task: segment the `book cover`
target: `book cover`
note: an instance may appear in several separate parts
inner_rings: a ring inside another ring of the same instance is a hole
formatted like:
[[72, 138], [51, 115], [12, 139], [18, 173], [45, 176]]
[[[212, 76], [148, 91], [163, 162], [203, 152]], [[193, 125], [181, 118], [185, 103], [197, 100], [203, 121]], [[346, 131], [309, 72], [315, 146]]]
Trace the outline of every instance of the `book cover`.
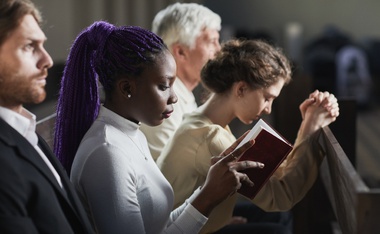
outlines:
[[251, 139], [255, 139], [255, 144], [244, 153], [239, 159], [239, 161], [251, 160], [264, 163], [265, 167], [261, 169], [256, 168], [252, 168], [241, 171], [242, 173], [246, 173], [250, 179], [250, 180], [254, 182], [253, 188], [246, 184], [242, 183], [242, 187], [237, 191], [241, 194], [251, 199], [253, 199], [260, 190], [291, 151], [294, 147], [290, 143], [269, 125], [264, 120], [260, 119], [242, 141], [237, 148], [239, 147]]

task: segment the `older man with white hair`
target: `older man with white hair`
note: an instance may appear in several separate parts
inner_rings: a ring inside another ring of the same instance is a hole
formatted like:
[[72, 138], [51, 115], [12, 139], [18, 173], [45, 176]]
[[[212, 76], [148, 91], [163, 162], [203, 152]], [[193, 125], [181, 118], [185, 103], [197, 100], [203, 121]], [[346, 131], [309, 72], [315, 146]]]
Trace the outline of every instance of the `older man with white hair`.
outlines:
[[170, 118], [166, 119], [160, 126], [153, 127], [142, 124], [141, 129], [146, 136], [148, 141], [150, 150], [156, 161], [166, 143], [172, 136], [181, 123], [183, 115], [191, 112], [196, 109], [197, 105], [193, 91], [200, 81], [200, 72], [205, 63], [210, 59], [214, 57], [215, 53], [220, 50], [219, 37], [219, 32], [221, 28], [221, 17], [204, 6], [194, 3], [175, 3], [162, 10], [155, 16], [152, 26], [152, 31], [160, 36], [164, 41], [173, 55], [177, 65], [177, 78], [173, 86], [175, 92], [178, 98], [178, 102], [174, 106], [174, 111]]

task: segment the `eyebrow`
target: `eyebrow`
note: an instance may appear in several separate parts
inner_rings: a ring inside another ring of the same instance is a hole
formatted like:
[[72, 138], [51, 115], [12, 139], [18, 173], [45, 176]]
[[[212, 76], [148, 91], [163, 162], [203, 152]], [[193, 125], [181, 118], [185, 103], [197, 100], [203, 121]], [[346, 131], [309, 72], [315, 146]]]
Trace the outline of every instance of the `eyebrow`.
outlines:
[[29, 40], [33, 42], [42, 42], [43, 43], [47, 41], [47, 37], [41, 38], [42, 39], [33, 37], [27, 37], [26, 40]]
[[176, 78], [176, 75], [172, 76], [168, 74], [164, 74], [161, 76], [160, 77], [167, 79], [172, 79]]
[[34, 33], [27, 35], [23, 35], [26, 37], [23, 37], [27, 40], [29, 40], [35, 42], [46, 42], [48, 38], [47, 38], [45, 34], [43, 34], [42, 38], [41, 35], [39, 35], [35, 33], [33, 34]]
[[277, 95], [272, 94], [269, 92], [264, 92], [265, 97], [266, 96], [269, 96], [271, 98], [276, 98], [279, 96]]
[[175, 76], [163, 75], [161, 76], [157, 76], [158, 80], [159, 78], [161, 82], [165, 80], [173, 80], [177, 77]]

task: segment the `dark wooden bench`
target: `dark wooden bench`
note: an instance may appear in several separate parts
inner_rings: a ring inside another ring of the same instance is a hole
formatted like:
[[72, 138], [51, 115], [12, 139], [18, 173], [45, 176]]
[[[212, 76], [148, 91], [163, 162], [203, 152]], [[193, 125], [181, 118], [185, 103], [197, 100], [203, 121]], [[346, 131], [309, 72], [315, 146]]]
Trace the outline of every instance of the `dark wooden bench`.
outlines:
[[325, 158], [320, 169], [320, 174], [315, 183], [304, 199], [293, 208], [294, 220], [294, 234], [302, 234], [306, 233], [311, 234], [371, 234], [380, 233], [380, 189], [368, 187], [358, 173], [347, 155], [329, 127], [322, 128], [318, 141], [325, 154]]
[[[355, 169], [356, 163], [356, 114], [357, 110], [355, 101], [351, 99], [339, 99], [340, 111], [340, 115], [337, 120], [328, 127], [324, 128], [321, 133], [319, 141], [326, 154], [326, 158], [321, 166], [320, 175], [315, 183], [304, 199], [300, 202], [292, 209], [294, 220], [294, 234], [326, 234], [341, 233], [345, 234], [358, 233], [380, 233], [380, 191], [377, 189], [370, 189], [364, 182]], [[291, 141], [295, 140], [301, 119], [300, 116], [283, 113], [297, 113], [299, 104], [303, 101], [312, 90], [313, 85], [309, 76], [300, 73], [295, 75], [293, 82], [284, 88], [281, 94], [275, 102], [273, 108], [273, 123], [276, 129]]]
[[380, 233], [380, 189], [372, 189], [367, 186], [357, 172], [332, 132], [329, 127], [325, 127], [322, 132], [319, 141], [326, 155], [326, 157], [321, 167], [320, 172], [321, 178], [325, 187], [337, 224], [332, 226], [334, 229], [334, 233], [353, 234], [365, 234]]

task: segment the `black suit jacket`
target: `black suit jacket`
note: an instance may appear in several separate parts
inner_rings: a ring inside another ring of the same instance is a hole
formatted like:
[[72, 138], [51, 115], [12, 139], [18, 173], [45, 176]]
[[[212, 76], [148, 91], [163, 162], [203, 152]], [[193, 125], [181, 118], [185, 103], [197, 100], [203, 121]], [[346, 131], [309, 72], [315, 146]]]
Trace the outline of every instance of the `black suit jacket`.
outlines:
[[85, 233], [93, 233], [91, 225], [81, 204], [79, 199], [72, 186], [65, 171], [44, 140], [39, 135], [39, 145], [57, 171], [61, 178], [64, 189], [60, 187], [56, 179], [39, 154], [29, 142], [14, 129], [0, 118], [0, 233], [52, 233], [56, 234]]

